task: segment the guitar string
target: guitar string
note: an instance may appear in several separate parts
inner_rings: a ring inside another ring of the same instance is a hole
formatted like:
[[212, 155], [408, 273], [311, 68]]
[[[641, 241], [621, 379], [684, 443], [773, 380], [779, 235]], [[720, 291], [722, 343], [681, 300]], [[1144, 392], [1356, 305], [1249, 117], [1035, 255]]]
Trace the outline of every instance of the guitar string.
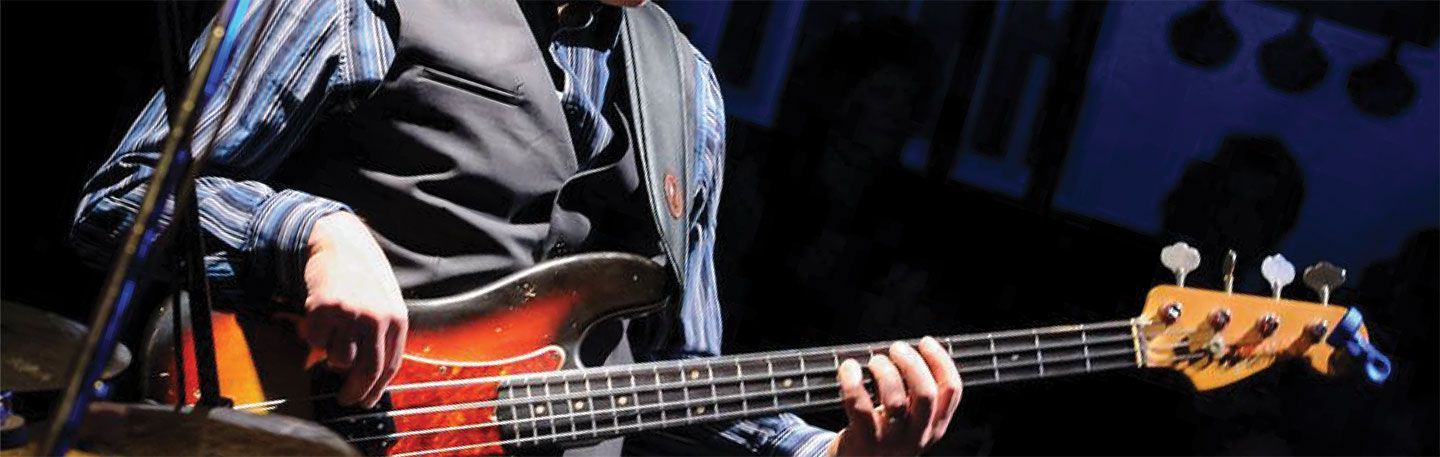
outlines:
[[[642, 385], [638, 384], [604, 389], [591, 389], [580, 392], [534, 396], [514, 397], [518, 400], [533, 399], [559, 399], [582, 398], [590, 396], [650, 391], [656, 388], [673, 389], [708, 386], [712, 384], [787, 378], [796, 376], [834, 372], [836, 368], [823, 366], [814, 369], [796, 370], [774, 373], [759, 373], [729, 377], [683, 380], [678, 382], [666, 381], [659, 384]], [[1040, 350], [1049, 350], [1099, 346], [1130, 341], [1128, 336], [1123, 339], [1112, 339], [1101, 341], [1090, 341], [1079, 344], [1042, 346]], [[1003, 353], [997, 352], [950, 353], [951, 359], [993, 358]], [[1033, 346], [1004, 352], [1016, 352], [1008, 357], [1007, 363], [1016, 361], [1021, 353], [1036, 351]], [[528, 385], [516, 384], [504, 387], [524, 387]], [[1126, 347], [1129, 354], [1134, 355], [1134, 349]], [[1010, 367], [1007, 365], [1001, 365], [1002, 370]], [[581, 381], [577, 380], [562, 380], [562, 382]], [[640, 374], [654, 374], [647, 371]], [[670, 368], [681, 368], [678, 365]]]
[[[632, 394], [671, 391], [678, 391], [676, 387], [652, 385], [650, 386], [637, 386], [620, 390], [598, 391], [587, 395], [567, 394], [487, 400], [463, 403], [381, 411], [344, 416], [323, 420], [322, 423], [332, 423], [363, 419], [454, 411], [495, 407], [518, 406], [529, 406], [533, 404], [584, 398], [613, 397], [619, 394]], [[967, 365], [959, 370], [962, 374], [966, 372], [988, 372], [1038, 366], [1046, 362], [1040, 360], [1033, 363], [1028, 361], [1023, 363], [977, 366]], [[780, 376], [748, 379], [743, 381], [787, 378], [795, 376], [806, 376], [810, 374], [833, 373], [835, 368], [823, 370], [814, 370], [787, 372]], [[1132, 358], [1135, 350], [1127, 348], [1092, 354], [1091, 358], [1123, 355]], [[1084, 361], [1085, 357], [1071, 357], [1051, 360], [1052, 364], [1058, 363]], [[718, 380], [717, 384], [729, 384], [740, 380]], [[688, 387], [707, 386], [713, 383], [703, 382]]]
[[[635, 384], [621, 388], [564, 394], [519, 397], [503, 400], [486, 400], [461, 404], [443, 405], [361, 414], [342, 417], [331, 421], [358, 419], [391, 415], [419, 414], [461, 409], [510, 406], [562, 399], [581, 398], [658, 391], [662, 393], [695, 386], [704, 386], [717, 383], [743, 382], [755, 380], [776, 379], [829, 372], [834, 373], [833, 367], [813, 370], [783, 372], [776, 374], [741, 376], [737, 378], [708, 379], [696, 381], [664, 382], [660, 384], [642, 385]], [[993, 363], [973, 368], [977, 370], [992, 371], [1034, 365], [1018, 364], [997, 365]], [[1122, 341], [1118, 340], [1097, 341], [1087, 340], [1077, 345], [1051, 345], [1055, 348], [1087, 347]], [[995, 353], [975, 353], [965, 354], [949, 353], [953, 359], [960, 359], [993, 356], [1003, 352], [999, 350]], [[1026, 352], [1033, 350], [1033, 346], [1006, 347], [1005, 352]], [[274, 406], [253, 406], [258, 404], [251, 404], [236, 409], [274, 409]], [[1181, 342], [1169, 349], [1173, 350], [1194, 345], [1193, 343]], [[1062, 360], [1050, 359], [1052, 363], [1082, 360], [1074, 357]], [[1126, 347], [1125, 354], [1134, 356], [1135, 350]], [[1176, 333], [1167, 331], [1158, 336], [1172, 335]]]
[[[494, 446], [502, 446], [512, 444], [525, 445], [527, 442], [538, 446], [543, 440], [557, 443], [566, 438], [581, 437], [588, 434], [593, 438], [604, 434], [608, 436], [613, 433], [618, 434], [629, 428], [641, 429], [646, 425], [639, 422], [632, 425], [618, 425], [579, 430], [572, 427], [572, 431], [559, 432], [554, 429], [559, 425], [551, 424], [552, 432], [542, 436], [538, 435], [538, 427], [530, 429], [537, 432], [536, 436], [515, 438], [440, 448], [426, 449], [394, 454], [394, 456], [408, 456], [457, 451]], [[840, 401], [840, 397], [828, 398], [817, 401], [812, 401], [796, 405], [779, 405], [711, 415], [697, 418], [692, 416], [672, 419], [662, 419], [648, 423], [650, 427], [665, 427], [683, 422], [686, 426], [698, 422], [711, 422], [781, 411], [795, 411], [829, 406]], [[1111, 366], [1101, 367], [1100, 371], [1131, 366], [1129, 356], [1114, 361], [1123, 363]], [[1015, 377], [1004, 381], [1017, 381], [1046, 376], [1029, 375]], [[985, 385], [996, 381], [966, 383], [970, 385]], [[1085, 373], [1085, 370], [1075, 370], [1061, 375]], [[481, 428], [485, 428], [487, 424], [479, 424]]]
[[[713, 379], [686, 381], [666, 381], [659, 384], [642, 385], [638, 384], [600, 390], [589, 390], [589, 395], [611, 394], [652, 391], [657, 388], [672, 389], [708, 385], [714, 381], [727, 382], [735, 382], [781, 378], [802, 375], [833, 372], [835, 368], [817, 368], [813, 369], [787, 371], [779, 373], [760, 373]], [[986, 351], [955, 351], [948, 353], [952, 359], [991, 358], [1007, 354], [1012, 356], [1010, 361], [1017, 360], [1018, 355], [1037, 350], [1034, 345], [1016, 345], [992, 352]], [[1128, 334], [1122, 338], [1090, 339], [1062, 344], [1041, 345], [1040, 350], [1051, 350], [1101, 346], [1117, 343], [1134, 341]], [[237, 406], [236, 409], [272, 409], [285, 401], [275, 400], [271, 401]], [[578, 398], [587, 396], [585, 391], [567, 394], [556, 394], [549, 396], [539, 396], [517, 397], [517, 400], [549, 398], [560, 398], [565, 395]], [[671, 361], [669, 369], [681, 369], [680, 361]], [[642, 373], [652, 373], [652, 370], [635, 370], [625, 374]], [[506, 387], [525, 387], [527, 383], [506, 384]], [[460, 386], [472, 383], [467, 379], [465, 383], [458, 383], [453, 385]], [[833, 358], [838, 358], [839, 353], [835, 353]], [[572, 381], [562, 378], [561, 382]], [[1127, 348], [1133, 355], [1133, 349]]]
[[[359, 442], [469, 429], [478, 429], [525, 423], [533, 424], [531, 430], [538, 430], [541, 421], [552, 421], [552, 428], [556, 427], [555, 420], [593, 417], [603, 414], [614, 414], [617, 419], [621, 413], [638, 415], [703, 406], [717, 405], [722, 402], [728, 403], [800, 393], [810, 391], [836, 389], [838, 394], [839, 382], [828, 382], [823, 384], [704, 398], [604, 409], [594, 409], [582, 412], [572, 411], [568, 413], [520, 418], [457, 426], [412, 430], [384, 435], [378, 435], [347, 439], [347, 442]], [[1132, 357], [1134, 353], [1112, 352], [1095, 356], [1089, 360], [1106, 363], [1106, 358], [1115, 358], [1111, 362], [1125, 362], [1124, 367], [1133, 366]], [[1026, 374], [1014, 374], [1005, 379], [983, 378], [963, 383], [968, 386], [1029, 379]], [[784, 405], [785, 408], [801, 408], [838, 400], [838, 396], [833, 400], [825, 400], [797, 405]], [[1008, 369], [1040, 366], [1040, 363], [1027, 363], [1004, 368]], [[991, 372], [992, 367], [977, 367], [960, 371]], [[1077, 374], [1095, 370], [1076, 369], [1065, 374]], [[558, 425], [579, 424], [571, 421], [559, 423]], [[1123, 366], [1117, 365], [1100, 370], [1119, 368]], [[873, 383], [873, 379], [865, 379], [867, 385]], [[643, 424], [637, 423], [626, 427], [637, 427]], [[700, 418], [709, 420], [713, 415]], [[524, 438], [533, 441], [536, 437]], [[748, 410], [753, 414], [757, 410]]]
[[[511, 444], [522, 444], [529, 442], [538, 445], [542, 441], [547, 440], [557, 443], [564, 438], [589, 434], [593, 437], [597, 437], [602, 433], [607, 434], [622, 432], [628, 428], [642, 429], [642, 424], [638, 422], [632, 425], [619, 425], [583, 430], [573, 429], [569, 432], [555, 432], [557, 425], [551, 422], [552, 432], [543, 437], [538, 435], [538, 428], [532, 429], [537, 431], [537, 435], [532, 437], [524, 437], [441, 448], [427, 449], [395, 454], [397, 456], [407, 456], [456, 451], [492, 446], [501, 446]], [[824, 406], [837, 402], [840, 398], [828, 399], [797, 405], [782, 405], [745, 411], [735, 411], [699, 418], [702, 423], [727, 419], [731, 416], [737, 417], [783, 411], [793, 411]], [[658, 422], [661, 427], [670, 425], [671, 422], [683, 422], [690, 424], [697, 422], [694, 416], [688, 416], [684, 418], [670, 419], [663, 419]], [[1186, 361], [1204, 357], [1208, 354], [1197, 353], [1185, 356]], [[1129, 366], [1128, 356], [1123, 364], [1110, 367], [1102, 367], [1100, 371]], [[1043, 376], [1030, 375], [1010, 379], [1015, 381]], [[990, 382], [971, 382], [970, 385], [984, 385]], [[1076, 370], [1066, 374], [1077, 374], [1085, 371]], [[409, 433], [402, 436], [409, 436], [417, 433]], [[651, 422], [652, 427], [657, 422]]]
[[[436, 433], [488, 428], [528, 422], [537, 435], [532, 437], [473, 444], [458, 448], [448, 448], [437, 450], [425, 450], [400, 455], [413, 455], [488, 446], [521, 443], [528, 441], [538, 444], [545, 439], [557, 442], [563, 437], [581, 435], [589, 433], [596, 437], [601, 433], [609, 433], [630, 428], [640, 429], [646, 425], [637, 419], [636, 424], [618, 425], [619, 414], [610, 418], [617, 425], [609, 428], [594, 427], [596, 415], [623, 412], [637, 414], [637, 418], [646, 412], [637, 410], [648, 409], [666, 411], [682, 405], [688, 410], [692, 406], [718, 406], [721, 401], [731, 403], [737, 400], [745, 401], [751, 398], [772, 396], [817, 390], [838, 388], [838, 383], [829, 383], [821, 385], [767, 392], [758, 392], [754, 395], [734, 395], [622, 408], [612, 408], [608, 410], [595, 410], [521, 419], [408, 431], [391, 434], [352, 439], [347, 442], [359, 442]], [[790, 404], [773, 407], [738, 411], [742, 416], [746, 414], [763, 414], [767, 409], [794, 410], [826, 405], [838, 401], [837, 397], [795, 404]], [[1016, 374], [1004, 380], [996, 378], [982, 378], [964, 383], [972, 386], [1047, 377], [1042, 374]], [[1129, 358], [1134, 352], [1111, 351], [1088, 359], [1100, 358], [1099, 363], [1104, 365], [1106, 357], [1122, 357], [1120, 365], [1103, 366], [1097, 370], [1102, 371], [1130, 366]], [[585, 430], [577, 430], [579, 423], [573, 420], [569, 422], [573, 432], [556, 432], [557, 427], [564, 426], [566, 422], [556, 423], [555, 419], [571, 419], [589, 416], [592, 420], [592, 428]], [[1194, 353], [1172, 359], [1170, 363], [1199, 359], [1211, 355], [1207, 353]], [[721, 420], [725, 415], [732, 415], [737, 412], [723, 413], [717, 409], [714, 415], [698, 417], [702, 422]], [[1073, 368], [1052, 376], [1070, 375], [1096, 371], [1093, 367], [1084, 369]], [[538, 435], [541, 421], [550, 421], [551, 433], [544, 436]], [[991, 371], [993, 367], [986, 366], [963, 371]], [[1007, 368], [1042, 365], [1038, 362], [1015, 365]], [[1170, 349], [1175, 350], [1191, 345], [1181, 342]], [[688, 423], [694, 423], [696, 418], [691, 414], [683, 419]], [[1070, 358], [1052, 362], [1058, 363], [1082, 360]], [[661, 419], [661, 426], [679, 420]]]
[[[392, 392], [429, 388], [442, 388], [473, 384], [503, 383], [521, 385], [527, 382], [550, 383], [557, 377], [562, 379], [577, 372], [583, 372], [582, 376], [612, 375], [623, 370], [637, 370], [662, 367], [679, 363], [694, 362], [689, 360], [671, 360], [607, 367], [597, 367], [580, 370], [567, 370], [494, 376], [489, 376], [393, 385], [386, 387], [385, 392]], [[1128, 328], [1139, 323], [1134, 319], [1129, 320], [1045, 327], [1026, 330], [1018, 330], [981, 334], [960, 335], [938, 338], [938, 342], [948, 345], [959, 343], [986, 341], [997, 338], [1051, 336], [1063, 333], [1088, 333], [1096, 331]], [[712, 364], [720, 364], [728, 362], [760, 362], [769, 359], [799, 358], [845, 352], [856, 352], [863, 351], [873, 353], [883, 349], [878, 346], [885, 343], [859, 343], [822, 348], [741, 354], [694, 360], [705, 360]], [[240, 405], [234, 409], [267, 409], [289, 402], [308, 402], [333, 398], [334, 392], [293, 399], [276, 399]], [[1019, 352], [1034, 350], [1034, 346], [1028, 344], [1024, 347], [1015, 346], [1013, 350]], [[1126, 333], [1126, 340], [1134, 338]]]

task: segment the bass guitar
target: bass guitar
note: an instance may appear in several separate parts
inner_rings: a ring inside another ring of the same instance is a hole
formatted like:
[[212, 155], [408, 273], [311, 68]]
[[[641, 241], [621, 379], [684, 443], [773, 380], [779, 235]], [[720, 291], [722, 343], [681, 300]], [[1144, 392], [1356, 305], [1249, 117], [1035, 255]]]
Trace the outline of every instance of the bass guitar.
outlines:
[[[403, 364], [376, 409], [341, 408], [332, 400], [340, 378], [324, 369], [321, 356], [308, 348], [291, 319], [216, 311], [212, 317], [220, 391], [238, 410], [299, 416], [329, 426], [363, 453], [378, 455], [497, 455], [589, 443], [638, 432], [782, 412], [838, 408], [840, 397], [835, 375], [841, 361], [885, 352], [889, 343], [857, 344], [588, 368], [578, 362], [578, 346], [590, 328], [603, 320], [643, 314], [658, 309], [671, 289], [667, 270], [643, 257], [616, 253], [591, 253], [544, 262], [461, 296], [410, 302], [410, 328]], [[1183, 287], [1183, 274], [1194, 269], [1199, 257], [1190, 247], [1172, 246], [1162, 258], [1179, 273], [1181, 285], [1152, 288], [1139, 315], [1130, 319], [950, 336], [937, 339], [957, 362], [966, 387], [1129, 368], [1171, 369], [1184, 374], [1198, 390], [1214, 389], [1248, 377], [1284, 359], [1302, 359], [1321, 373], [1334, 373], [1348, 366], [1358, 367], [1377, 383], [1389, 373], [1389, 361], [1371, 346], [1358, 310], [1318, 303]], [[147, 398], [168, 403], [193, 403], [199, 396], [193, 362], [177, 369], [167, 309], [155, 317], [145, 359]], [[1327, 291], [1335, 286], [1336, 269], [1315, 267], [1304, 278]], [[1267, 277], [1288, 283], [1284, 270], [1267, 261]], [[182, 328], [180, 342], [191, 353], [189, 328]]]

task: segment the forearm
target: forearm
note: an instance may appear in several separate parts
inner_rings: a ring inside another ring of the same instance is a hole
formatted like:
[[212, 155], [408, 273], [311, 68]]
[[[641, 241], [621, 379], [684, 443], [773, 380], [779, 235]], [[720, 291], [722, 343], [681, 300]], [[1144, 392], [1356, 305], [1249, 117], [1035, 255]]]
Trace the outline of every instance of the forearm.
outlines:
[[[245, 47], [261, 51], [260, 59], [237, 59], [237, 64], [227, 69], [226, 82], [202, 109], [191, 150], [206, 155], [207, 170], [196, 186], [201, 229], [210, 241], [207, 271], [216, 283], [243, 285], [254, 298], [299, 298], [306, 240], [316, 219], [346, 208], [338, 202], [266, 184], [272, 172], [283, 164], [294, 145], [299, 143], [321, 113], [351, 104], [381, 80], [394, 53], [376, 15], [361, 1], [277, 0], [255, 2], [245, 21], [269, 21], [241, 26]], [[133, 221], [169, 129], [164, 93], [157, 93], [129, 128], [124, 138], [86, 186], [71, 231], [71, 243], [89, 260], [102, 264], [108, 260]], [[168, 223], [172, 215], [169, 204], [163, 206], [162, 224]], [[192, 65], [201, 48], [199, 41], [190, 48]]]
[[[202, 177], [195, 183], [201, 229], [208, 241], [206, 273], [220, 289], [222, 296], [246, 296], [262, 298], [266, 301], [274, 297], [293, 298], [302, 290], [301, 271], [306, 253], [306, 241], [316, 220], [326, 215], [347, 209], [343, 204], [295, 191], [277, 191], [258, 181], [239, 181], [217, 177]], [[121, 182], [94, 181], [76, 217], [70, 233], [70, 242], [82, 256], [99, 265], [107, 264], [129, 228], [135, 221], [139, 205], [148, 189], [142, 182], [153, 172], [149, 167], [129, 173]], [[160, 225], [167, 226], [173, 218], [173, 204], [168, 202], [161, 207]], [[161, 246], [152, 256], [163, 257], [170, 251]]]

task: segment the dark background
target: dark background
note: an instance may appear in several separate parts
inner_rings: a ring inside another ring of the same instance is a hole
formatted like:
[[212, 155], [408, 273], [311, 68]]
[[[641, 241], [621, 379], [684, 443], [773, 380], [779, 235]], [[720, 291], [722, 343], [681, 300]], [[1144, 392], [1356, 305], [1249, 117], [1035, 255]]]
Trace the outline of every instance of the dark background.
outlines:
[[[1217, 288], [1219, 255], [1231, 247], [1240, 253], [1239, 291], [1265, 293], [1257, 265], [1262, 257], [1280, 251], [1301, 267], [1325, 258], [1348, 268], [1350, 279], [1334, 300], [1364, 310], [1376, 344], [1391, 355], [1396, 371], [1384, 387], [1318, 376], [1301, 367], [1282, 366], [1228, 388], [1196, 395], [1168, 372], [1124, 372], [970, 389], [939, 454], [1437, 454], [1437, 291], [1440, 208], [1440, 55], [1436, 47], [1436, 2], [1244, 2], [722, 2], [664, 2], [723, 80], [730, 121], [719, 258], [730, 352], [1130, 317], [1137, 312], [1149, 287], [1171, 279], [1157, 261], [1159, 248], [1180, 239], [1199, 247], [1207, 260], [1189, 283]], [[81, 186], [159, 85], [155, 17], [149, 2], [0, 2], [0, 151], [0, 296], [86, 321], [101, 278], [63, 244]], [[1286, 296], [1313, 301], [1315, 294], [1296, 283]], [[839, 414], [817, 414], [811, 421], [838, 428]], [[185, 2], [185, 11], [201, 16], [213, 5]]]

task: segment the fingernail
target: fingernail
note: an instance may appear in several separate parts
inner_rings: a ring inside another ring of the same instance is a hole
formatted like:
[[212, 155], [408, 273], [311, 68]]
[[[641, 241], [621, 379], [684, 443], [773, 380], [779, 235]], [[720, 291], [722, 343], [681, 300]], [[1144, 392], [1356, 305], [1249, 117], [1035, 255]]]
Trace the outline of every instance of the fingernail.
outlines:
[[927, 337], [922, 338], [921, 343], [923, 345], [930, 345], [934, 349], [940, 349], [940, 345], [938, 341], [934, 338], [930, 336], [925, 336]]
[[873, 365], [874, 364], [879, 363], [879, 360], [884, 356], [882, 356], [878, 354], [872, 354], [870, 358], [868, 363]]

